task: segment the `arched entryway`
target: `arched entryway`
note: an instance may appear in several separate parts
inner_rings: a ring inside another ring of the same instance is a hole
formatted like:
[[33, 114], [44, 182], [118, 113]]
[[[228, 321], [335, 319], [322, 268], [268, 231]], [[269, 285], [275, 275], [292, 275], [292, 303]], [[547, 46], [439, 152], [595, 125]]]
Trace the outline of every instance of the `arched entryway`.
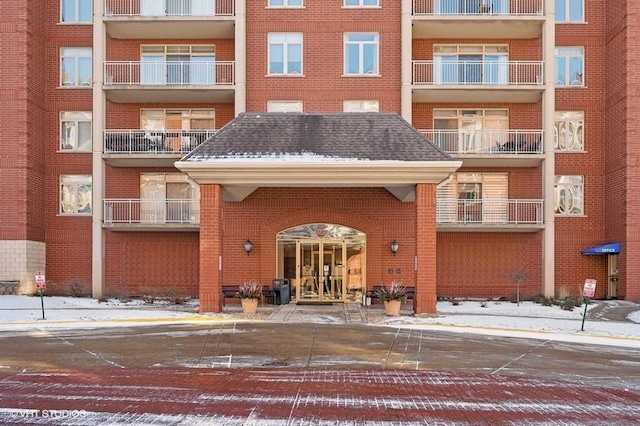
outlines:
[[292, 286], [292, 298], [297, 301], [312, 302], [359, 302], [366, 287], [366, 235], [362, 232], [346, 226], [324, 223], [313, 223], [301, 225], [281, 231], [277, 235], [277, 276], [289, 279]]

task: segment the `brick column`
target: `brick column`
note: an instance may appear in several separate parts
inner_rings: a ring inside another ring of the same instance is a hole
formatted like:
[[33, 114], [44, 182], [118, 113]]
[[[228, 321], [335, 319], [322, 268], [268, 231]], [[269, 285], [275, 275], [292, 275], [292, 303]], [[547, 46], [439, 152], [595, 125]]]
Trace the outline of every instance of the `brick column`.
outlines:
[[416, 294], [414, 304], [414, 310], [416, 314], [435, 314], [437, 297], [436, 286], [436, 185], [430, 184], [417, 184], [415, 192], [416, 220], [416, 252], [417, 260], [416, 283]]
[[220, 185], [207, 184], [200, 186], [200, 235], [199, 290], [200, 312], [222, 312], [221, 288], [222, 282], [222, 273], [219, 269], [222, 253], [222, 189]]

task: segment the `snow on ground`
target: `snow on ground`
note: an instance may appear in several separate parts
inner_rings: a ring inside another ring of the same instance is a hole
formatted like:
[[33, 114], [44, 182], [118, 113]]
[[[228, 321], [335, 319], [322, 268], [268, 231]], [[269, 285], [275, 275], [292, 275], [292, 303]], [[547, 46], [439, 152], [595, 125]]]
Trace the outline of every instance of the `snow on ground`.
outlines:
[[[587, 337], [607, 338], [622, 345], [640, 346], [640, 307], [628, 316], [629, 322], [587, 319], [581, 332], [584, 305], [571, 311], [565, 311], [556, 306], [547, 307], [529, 302], [522, 303], [463, 301], [457, 305], [444, 301], [437, 304], [438, 315], [433, 317], [412, 315], [405, 311], [400, 317], [388, 317], [383, 314], [381, 306], [361, 308], [368, 323], [374, 325], [405, 327], [527, 337], [550, 338], [557, 340], [584, 342]], [[157, 301], [153, 305], [138, 299], [125, 303], [113, 298], [106, 303], [90, 298], [56, 297], [43, 297], [46, 320], [42, 320], [41, 297], [1, 295], [0, 300], [0, 330], [13, 330], [35, 328], [92, 328], [104, 326], [125, 326], [183, 322], [214, 321], [247, 321], [264, 320], [279, 307], [270, 305], [259, 309], [258, 315], [243, 315], [239, 309], [217, 314], [211, 313], [199, 314], [197, 300], [192, 300], [180, 305]], [[588, 308], [595, 308], [600, 301], [594, 301]]]

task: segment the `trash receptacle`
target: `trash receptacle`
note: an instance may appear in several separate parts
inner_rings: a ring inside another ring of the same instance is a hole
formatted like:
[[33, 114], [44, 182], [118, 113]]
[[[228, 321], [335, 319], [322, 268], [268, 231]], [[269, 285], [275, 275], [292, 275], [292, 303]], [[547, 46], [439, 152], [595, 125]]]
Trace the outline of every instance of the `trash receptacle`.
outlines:
[[273, 288], [275, 296], [275, 304], [278, 305], [286, 304], [290, 303], [290, 281], [287, 279], [274, 279], [273, 282]]

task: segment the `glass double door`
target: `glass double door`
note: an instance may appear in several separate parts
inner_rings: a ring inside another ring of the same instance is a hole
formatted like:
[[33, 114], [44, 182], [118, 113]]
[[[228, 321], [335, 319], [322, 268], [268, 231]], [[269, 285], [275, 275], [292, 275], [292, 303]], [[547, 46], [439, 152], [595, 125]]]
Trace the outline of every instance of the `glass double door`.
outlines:
[[343, 240], [297, 240], [296, 245], [296, 282], [300, 284], [296, 286], [296, 300], [301, 301], [342, 301], [345, 290], [345, 281], [346, 245]]

